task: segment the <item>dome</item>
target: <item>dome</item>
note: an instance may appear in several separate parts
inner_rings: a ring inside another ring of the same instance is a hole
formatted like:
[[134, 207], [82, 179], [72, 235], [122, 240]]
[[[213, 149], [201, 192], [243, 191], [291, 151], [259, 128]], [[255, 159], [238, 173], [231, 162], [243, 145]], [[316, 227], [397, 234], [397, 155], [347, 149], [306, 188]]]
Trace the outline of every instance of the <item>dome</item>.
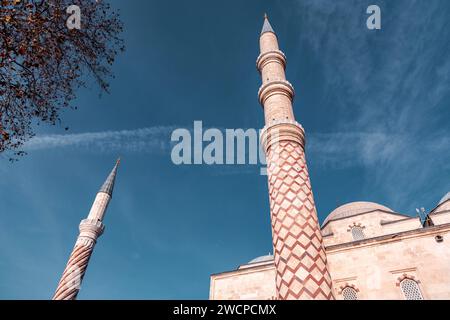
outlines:
[[269, 255], [261, 256], [254, 259], [249, 262], [248, 264], [262, 263], [263, 262], [272, 261], [274, 258], [274, 256], [270, 254]]
[[368, 212], [376, 210], [388, 211], [389, 212], [395, 212], [387, 207], [376, 203], [370, 202], [353, 202], [341, 206], [332, 211], [324, 221], [322, 225], [323, 226], [330, 221], [339, 219], [352, 216], [359, 214]]

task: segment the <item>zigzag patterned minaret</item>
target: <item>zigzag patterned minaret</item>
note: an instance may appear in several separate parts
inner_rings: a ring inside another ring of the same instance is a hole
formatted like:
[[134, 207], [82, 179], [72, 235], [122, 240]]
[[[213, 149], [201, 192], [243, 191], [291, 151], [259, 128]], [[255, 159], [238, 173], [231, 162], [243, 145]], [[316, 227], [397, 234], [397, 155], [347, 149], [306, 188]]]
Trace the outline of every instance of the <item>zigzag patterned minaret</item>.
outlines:
[[109, 203], [112, 197], [117, 171], [120, 161], [118, 160], [112, 171], [98, 193], [93, 204], [87, 219], [81, 221], [79, 228], [80, 232], [76, 243], [55, 293], [53, 300], [74, 300], [76, 299], [92, 253], [97, 240], [102, 234], [104, 230], [104, 226], [102, 222]]
[[262, 133], [262, 142], [265, 148], [267, 158], [272, 230], [276, 273], [276, 284], [278, 299], [282, 300], [305, 299], [333, 299], [331, 278], [327, 266], [327, 260], [317, 215], [305, 158], [305, 136], [303, 127], [296, 122], [293, 112], [292, 103], [294, 96], [294, 88], [286, 79], [285, 75], [286, 59], [285, 55], [279, 50], [277, 37], [270, 24], [266, 14], [260, 38], [260, 47], [261, 53], [257, 60], [257, 67], [261, 74], [263, 83], [259, 91], [259, 98], [264, 110], [266, 125]]

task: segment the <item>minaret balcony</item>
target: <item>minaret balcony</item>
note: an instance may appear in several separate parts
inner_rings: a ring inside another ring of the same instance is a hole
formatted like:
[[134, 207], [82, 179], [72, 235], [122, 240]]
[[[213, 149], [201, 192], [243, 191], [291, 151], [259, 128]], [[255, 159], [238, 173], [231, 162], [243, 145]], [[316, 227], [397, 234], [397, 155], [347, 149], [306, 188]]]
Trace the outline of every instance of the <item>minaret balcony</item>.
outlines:
[[274, 50], [272, 51], [264, 52], [259, 55], [256, 62], [257, 69], [261, 72], [265, 65], [272, 62], [278, 63], [282, 65], [285, 70], [286, 68], [287, 60], [285, 54], [280, 50]]
[[265, 101], [271, 96], [277, 94], [281, 94], [287, 96], [292, 102], [295, 96], [295, 90], [293, 86], [289, 81], [285, 80], [275, 80], [262, 85], [258, 92], [259, 99], [262, 106], [264, 107]]
[[104, 233], [105, 226], [100, 220], [96, 220], [86, 219], [81, 221], [79, 228], [81, 237], [86, 237], [91, 238], [95, 240]]
[[306, 141], [305, 136], [305, 132], [303, 128], [299, 123], [295, 121], [283, 120], [276, 120], [266, 125], [261, 132], [260, 138], [261, 142], [264, 147], [266, 154], [271, 146], [277, 143], [284, 141], [290, 141], [299, 144], [304, 150]]

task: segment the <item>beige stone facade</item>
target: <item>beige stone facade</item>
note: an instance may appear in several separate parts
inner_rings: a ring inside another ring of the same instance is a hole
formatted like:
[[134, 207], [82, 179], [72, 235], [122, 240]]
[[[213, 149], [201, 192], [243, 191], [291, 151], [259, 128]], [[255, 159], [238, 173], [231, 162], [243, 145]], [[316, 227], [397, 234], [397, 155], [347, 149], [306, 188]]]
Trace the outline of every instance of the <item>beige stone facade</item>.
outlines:
[[[387, 207], [368, 202], [358, 202], [345, 205], [333, 211], [321, 226], [334, 292], [335, 299], [450, 299], [450, 199], [444, 198], [441, 202], [430, 214], [434, 226], [424, 227], [420, 219], [397, 213]], [[210, 298], [221, 300], [262, 299], [276, 299], [275, 272], [273, 257], [267, 256], [257, 259], [233, 271], [212, 275], [211, 279]]]

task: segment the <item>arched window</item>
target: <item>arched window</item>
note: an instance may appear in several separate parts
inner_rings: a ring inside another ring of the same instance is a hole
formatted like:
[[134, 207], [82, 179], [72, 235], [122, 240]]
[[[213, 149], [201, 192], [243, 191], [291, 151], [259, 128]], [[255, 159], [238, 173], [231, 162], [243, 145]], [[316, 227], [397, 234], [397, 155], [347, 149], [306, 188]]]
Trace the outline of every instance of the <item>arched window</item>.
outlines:
[[400, 284], [401, 289], [404, 295], [406, 300], [424, 300], [421, 292], [417, 282], [413, 280], [407, 278], [403, 280], [402, 280]]
[[357, 292], [354, 288], [350, 287], [347, 287], [342, 290], [342, 293], [344, 300], [358, 300]]
[[351, 230], [352, 236], [355, 241], [365, 239], [365, 234], [364, 236], [363, 228], [359, 226], [355, 226], [351, 228]]

